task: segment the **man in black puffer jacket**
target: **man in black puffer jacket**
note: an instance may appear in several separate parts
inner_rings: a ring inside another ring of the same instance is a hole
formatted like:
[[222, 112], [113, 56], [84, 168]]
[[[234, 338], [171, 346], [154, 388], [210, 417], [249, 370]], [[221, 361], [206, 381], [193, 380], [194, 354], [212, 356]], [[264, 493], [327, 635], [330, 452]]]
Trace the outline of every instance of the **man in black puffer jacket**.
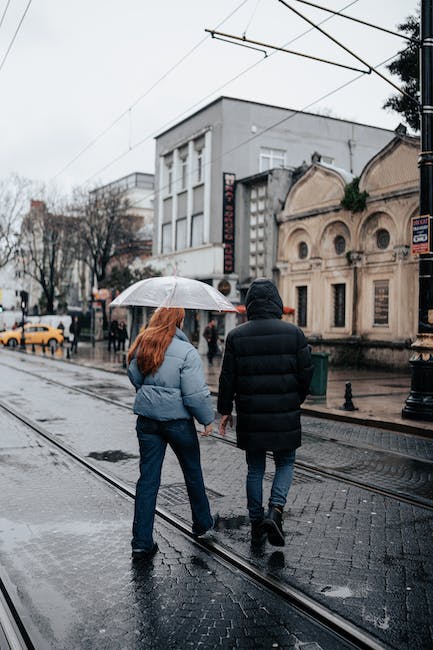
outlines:
[[[228, 423], [232, 424], [233, 399], [236, 405], [237, 421], [236, 430], [238, 447], [245, 450], [248, 467], [247, 484], [247, 500], [252, 529], [252, 544], [259, 544], [265, 541], [267, 534], [270, 543], [277, 546], [283, 546], [282, 514], [292, 479], [296, 448], [301, 444], [300, 406], [307, 396], [313, 372], [310, 350], [302, 331], [295, 325], [282, 321], [283, 305], [275, 285], [268, 279], [259, 279], [252, 283], [246, 296], [247, 321], [228, 333], [219, 382], [218, 410], [221, 415], [220, 432], [223, 436]], [[262, 502], [263, 482], [266, 460], [266, 451], [272, 451], [275, 463], [275, 473], [269, 501], [269, 510], [265, 518]]]

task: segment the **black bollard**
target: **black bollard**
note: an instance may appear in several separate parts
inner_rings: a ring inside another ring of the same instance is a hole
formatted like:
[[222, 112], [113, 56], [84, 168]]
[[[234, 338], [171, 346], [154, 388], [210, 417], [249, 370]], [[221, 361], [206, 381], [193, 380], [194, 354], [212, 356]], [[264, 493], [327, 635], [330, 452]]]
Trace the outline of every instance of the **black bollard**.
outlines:
[[50, 346], [51, 354], [53, 357], [55, 353], [55, 346], [53, 345]]
[[69, 345], [66, 349], [66, 355], [67, 359], [70, 359], [71, 358], [70, 353], [70, 349]]
[[46, 348], [45, 343], [42, 343], [42, 353], [45, 354], [46, 350]]
[[32, 343], [32, 353], [35, 353], [36, 349], [35, 350], [35, 345], [36, 344]]
[[350, 411], [359, 410], [354, 405], [352, 399], [352, 389], [351, 384], [350, 382], [346, 382], [345, 387], [345, 393], [344, 398], [345, 400], [343, 406], [340, 408], [343, 410]]

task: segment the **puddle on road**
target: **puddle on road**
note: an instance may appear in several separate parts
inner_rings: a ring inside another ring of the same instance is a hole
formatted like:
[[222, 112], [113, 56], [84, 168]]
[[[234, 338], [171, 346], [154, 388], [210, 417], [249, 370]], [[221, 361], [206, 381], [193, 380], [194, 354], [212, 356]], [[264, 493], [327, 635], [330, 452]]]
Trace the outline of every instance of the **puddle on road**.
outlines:
[[242, 527], [247, 526], [249, 527], [250, 523], [249, 517], [245, 515], [236, 515], [238, 516], [226, 517], [220, 516], [218, 520], [218, 530], [240, 530]]
[[108, 451], [96, 452], [90, 452], [87, 456], [96, 460], [111, 462], [115, 463], [120, 461], [139, 457], [138, 455], [125, 452], [121, 450], [106, 450]]

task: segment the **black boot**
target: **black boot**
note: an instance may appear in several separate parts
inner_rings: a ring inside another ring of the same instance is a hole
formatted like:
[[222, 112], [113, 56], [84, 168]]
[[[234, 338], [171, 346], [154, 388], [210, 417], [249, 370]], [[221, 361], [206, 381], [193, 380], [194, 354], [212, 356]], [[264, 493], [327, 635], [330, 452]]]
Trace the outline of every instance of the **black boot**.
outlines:
[[135, 561], [143, 561], [151, 559], [156, 553], [158, 551], [158, 547], [157, 543], [153, 543], [153, 545], [151, 549], [147, 551], [145, 551], [137, 549], [133, 549], [132, 552], [132, 560]]
[[285, 544], [284, 535], [282, 525], [282, 509], [278, 506], [270, 506], [268, 513], [263, 522], [263, 526], [268, 534], [268, 540], [271, 545], [278, 546], [284, 546]]
[[263, 526], [263, 520], [256, 521], [251, 521], [251, 544], [254, 546], [260, 546], [264, 544], [266, 540], [267, 536], [267, 532]]

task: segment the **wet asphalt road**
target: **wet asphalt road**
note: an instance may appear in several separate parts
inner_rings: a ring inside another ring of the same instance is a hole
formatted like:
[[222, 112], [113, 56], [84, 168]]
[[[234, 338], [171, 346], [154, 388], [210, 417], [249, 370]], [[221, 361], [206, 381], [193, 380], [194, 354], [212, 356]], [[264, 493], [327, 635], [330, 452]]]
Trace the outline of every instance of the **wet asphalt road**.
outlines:
[[[222, 514], [225, 527], [218, 540], [283, 582], [295, 585], [344, 616], [378, 636], [390, 648], [427, 648], [431, 642], [432, 601], [431, 597], [433, 514], [427, 509], [406, 504], [310, 471], [298, 471], [290, 495], [285, 524], [287, 535], [286, 547], [280, 551], [267, 547], [262, 554], [253, 555], [250, 550], [244, 495], [245, 466], [242, 452], [213, 439], [201, 439], [204, 475], [213, 506]], [[49, 431], [132, 486], [137, 478], [138, 452], [134, 431], [134, 417], [132, 412], [73, 390], [79, 388], [130, 406], [134, 397], [126, 377], [7, 352], [0, 360], [0, 371], [4, 386], [1, 399], [41, 424]], [[427, 441], [355, 426], [305, 418], [304, 427], [307, 432], [297, 458], [393, 490], [432, 499], [432, 476], [433, 444]], [[189, 509], [180, 471], [174, 458], [168, 452], [163, 475], [159, 503], [189, 521]], [[129, 528], [128, 516], [123, 516], [121, 529]]]

